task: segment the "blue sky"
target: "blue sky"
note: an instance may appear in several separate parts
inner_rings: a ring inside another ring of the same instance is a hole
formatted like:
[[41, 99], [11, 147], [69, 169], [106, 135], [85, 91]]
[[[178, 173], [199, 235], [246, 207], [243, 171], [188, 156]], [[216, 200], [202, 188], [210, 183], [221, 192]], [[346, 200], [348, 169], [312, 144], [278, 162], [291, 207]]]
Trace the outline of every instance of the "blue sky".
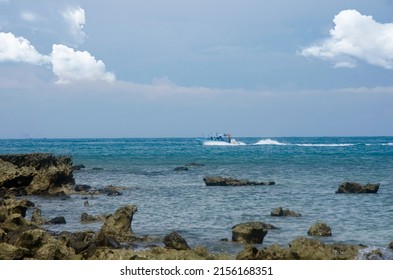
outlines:
[[206, 1], [157, 0], [96, 2], [92, 1], [26, 1], [0, 0], [0, 138], [49, 137], [197, 137], [210, 132], [229, 132], [235, 136], [273, 137], [278, 136], [354, 136], [393, 135], [393, 0], [296, 1], [284, 0]]

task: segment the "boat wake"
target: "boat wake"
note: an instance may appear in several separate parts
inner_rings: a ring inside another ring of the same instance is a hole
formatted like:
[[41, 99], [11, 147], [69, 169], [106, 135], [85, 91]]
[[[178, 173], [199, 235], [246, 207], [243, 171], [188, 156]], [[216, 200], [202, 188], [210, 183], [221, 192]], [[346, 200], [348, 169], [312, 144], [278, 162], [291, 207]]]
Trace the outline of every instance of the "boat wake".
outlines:
[[221, 141], [205, 140], [207, 141], [203, 141], [203, 145], [208, 146], [240, 146], [247, 145], [246, 143], [237, 141], [225, 142], [226, 141]]

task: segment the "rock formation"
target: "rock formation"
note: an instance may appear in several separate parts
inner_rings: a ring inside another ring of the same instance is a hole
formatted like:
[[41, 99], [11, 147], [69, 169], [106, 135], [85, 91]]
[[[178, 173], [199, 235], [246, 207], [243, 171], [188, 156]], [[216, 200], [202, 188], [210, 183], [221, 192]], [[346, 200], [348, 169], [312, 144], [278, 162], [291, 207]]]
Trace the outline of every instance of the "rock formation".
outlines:
[[340, 184], [336, 193], [377, 193], [380, 186], [380, 184], [379, 183], [375, 184], [370, 184], [362, 185], [357, 183], [351, 182], [345, 182], [341, 184]]
[[203, 180], [205, 182], [206, 186], [257, 186], [264, 185], [264, 186], [269, 185], [273, 185], [276, 183], [271, 181], [269, 182], [259, 182], [251, 181], [243, 179], [237, 179], [229, 177], [228, 178], [222, 177], [218, 176], [220, 177], [204, 177]]

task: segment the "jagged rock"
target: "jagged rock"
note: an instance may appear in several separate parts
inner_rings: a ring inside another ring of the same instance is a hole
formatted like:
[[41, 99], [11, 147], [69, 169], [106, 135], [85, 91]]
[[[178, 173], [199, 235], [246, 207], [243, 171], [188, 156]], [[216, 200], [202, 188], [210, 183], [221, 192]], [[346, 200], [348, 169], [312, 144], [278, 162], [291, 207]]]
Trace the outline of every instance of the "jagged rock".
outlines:
[[276, 183], [271, 181], [269, 182], [259, 182], [251, 181], [243, 179], [237, 179], [229, 177], [228, 178], [222, 177], [218, 176], [220, 177], [204, 177], [203, 180], [205, 182], [206, 186], [249, 186], [264, 185], [264, 186], [269, 185], [273, 185]]
[[0, 228], [0, 243], [5, 241], [7, 234], [4, 230]]
[[299, 213], [295, 212], [288, 209], [284, 209], [281, 207], [277, 208], [276, 208], [271, 211], [271, 216], [286, 216], [295, 217], [299, 217], [302, 215]]
[[133, 216], [137, 211], [137, 207], [134, 205], [126, 205], [116, 210], [115, 214], [109, 215], [101, 229], [98, 234], [97, 238], [100, 245], [104, 244], [105, 245], [110, 245], [111, 241], [112, 240], [116, 242], [127, 242], [133, 239], [134, 235], [132, 231], [131, 226]]
[[101, 222], [105, 222], [105, 221], [108, 216], [104, 215], [95, 215], [97, 216], [90, 215], [84, 212], [81, 215], [81, 222], [84, 223]]
[[48, 242], [52, 239], [47, 232], [42, 229], [33, 229], [31, 230], [27, 230], [16, 236], [14, 243], [11, 239], [10, 242], [11, 243], [16, 246], [28, 249], [32, 256], [34, 251], [35, 251], [42, 246]]
[[315, 236], [332, 236], [331, 228], [326, 224], [325, 223], [317, 222], [317, 223], [310, 227], [310, 228], [307, 233], [308, 235]]
[[351, 182], [345, 182], [341, 184], [340, 184], [336, 193], [377, 193], [379, 189], [380, 185], [379, 183], [375, 184], [370, 184], [362, 185], [357, 183]]
[[1, 193], [8, 193], [25, 194], [29, 195], [33, 194], [37, 195], [44, 194], [69, 193], [71, 187], [74, 183], [74, 180], [72, 172], [72, 161], [70, 156], [55, 156], [51, 154], [41, 153], [33, 153], [31, 154], [22, 154], [0, 155], [0, 185]]
[[267, 230], [270, 229], [275, 229], [276, 227], [272, 225], [263, 223], [261, 222], [246, 222], [248, 223], [244, 223], [238, 224], [232, 227], [232, 241], [245, 243], [252, 244], [262, 244], [264, 238], [268, 232]]
[[168, 248], [178, 250], [185, 250], [190, 249], [190, 248], [185, 240], [176, 232], [173, 232], [165, 236], [163, 241], [167, 249]]
[[348, 245], [344, 244], [326, 244], [320, 241], [302, 237], [292, 240], [288, 247], [282, 247], [276, 244], [274, 244], [268, 247], [258, 250], [252, 247], [248, 247], [237, 255], [236, 259], [249, 260], [353, 260], [357, 258], [359, 246]]
[[42, 225], [48, 222], [42, 217], [41, 209], [37, 208], [33, 211], [31, 219], [31, 222], [37, 225]]
[[70, 247], [67, 247], [65, 243], [58, 240], [54, 239], [52, 241], [45, 244], [38, 249], [34, 256], [34, 259], [43, 260], [79, 260], [83, 258], [79, 255], [76, 255], [74, 249]]
[[28, 254], [28, 250], [24, 248], [17, 247], [7, 243], [0, 243], [0, 260], [19, 260], [23, 259], [26, 254]]
[[68, 232], [61, 232], [59, 235], [59, 239], [61, 239], [67, 246], [73, 248], [76, 254], [81, 254], [84, 258], [88, 258], [92, 256], [97, 248], [97, 246], [95, 236], [95, 232], [93, 231], [85, 231], [83, 232], [78, 232], [74, 233]]

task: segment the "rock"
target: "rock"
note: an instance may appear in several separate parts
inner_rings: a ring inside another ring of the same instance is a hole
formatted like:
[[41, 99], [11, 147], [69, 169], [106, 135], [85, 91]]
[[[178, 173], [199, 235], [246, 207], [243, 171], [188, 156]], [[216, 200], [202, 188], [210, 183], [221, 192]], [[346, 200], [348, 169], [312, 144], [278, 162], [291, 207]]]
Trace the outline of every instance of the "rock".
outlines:
[[37, 195], [46, 194], [55, 194], [61, 192], [66, 193], [70, 193], [70, 186], [74, 184], [74, 180], [72, 172], [72, 161], [70, 156], [55, 156], [51, 154], [41, 153], [33, 153], [31, 154], [22, 154], [0, 155], [0, 188], [3, 193], [9, 192], [12, 193], [20, 193], [29, 195], [33, 194]]
[[97, 248], [97, 246], [95, 236], [95, 232], [93, 231], [84, 231], [82, 232], [77, 232], [73, 233], [69, 232], [61, 232], [59, 235], [59, 239], [63, 241], [67, 246], [73, 248], [76, 254], [81, 254], [84, 258], [88, 258], [92, 256]]
[[100, 167], [93, 167], [92, 170], [97, 171], [101, 171], [104, 169]]
[[243, 179], [237, 179], [229, 177], [228, 178], [220, 177], [204, 177], [203, 180], [205, 182], [206, 186], [244, 186], [269, 185], [273, 185], [276, 183], [274, 182], [259, 182], [251, 181]]
[[0, 243], [0, 260], [19, 260], [23, 259], [26, 254], [28, 254], [28, 250], [24, 248], [17, 247], [7, 243]]
[[332, 236], [331, 228], [326, 224], [325, 223], [317, 222], [317, 223], [310, 227], [310, 228], [307, 233], [308, 235], [315, 236]]
[[78, 171], [85, 168], [86, 167], [82, 164], [77, 164], [79, 165], [74, 165], [72, 166], [72, 170], [77, 171]]
[[188, 168], [184, 166], [179, 166], [181, 167], [177, 167], [173, 170], [176, 171], [188, 171], [189, 169]]
[[52, 239], [47, 232], [42, 229], [33, 229], [31, 230], [27, 230], [18, 235], [13, 245], [25, 248], [29, 250], [31, 256], [33, 256], [35, 251], [42, 246], [47, 243]]
[[105, 222], [105, 221], [107, 217], [106, 215], [95, 215], [97, 216], [90, 215], [84, 212], [81, 215], [81, 222], [84, 223], [101, 222]]
[[48, 221], [47, 224], [66, 224], [66, 221], [64, 217], [62, 216], [58, 216], [60, 217], [56, 217]]
[[131, 226], [133, 216], [137, 211], [137, 207], [134, 205], [126, 205], [116, 210], [114, 214], [109, 216], [106, 220], [98, 234], [97, 238], [100, 245], [112, 243], [109, 240], [113, 240], [117, 242], [128, 242], [133, 239], [134, 235], [132, 231]]
[[295, 217], [299, 217], [302, 215], [299, 213], [295, 212], [288, 209], [284, 209], [281, 207], [277, 208], [276, 208], [271, 211], [271, 216], [286, 216]]
[[357, 183], [351, 182], [345, 182], [341, 184], [340, 184], [336, 193], [377, 193], [380, 185], [379, 183], [375, 184], [370, 184], [362, 185]]
[[393, 242], [390, 242], [388, 246], [389, 249], [393, 250]]
[[31, 221], [33, 223], [37, 225], [42, 225], [46, 223], [47, 221], [42, 217], [41, 210], [38, 208], [36, 208], [32, 214]]
[[51, 242], [49, 242], [40, 247], [37, 251], [34, 256], [34, 259], [43, 260], [80, 260], [81, 256], [76, 255], [74, 249], [70, 248], [72, 247], [67, 247], [64, 243], [58, 240], [52, 238]]
[[74, 190], [77, 192], [89, 192], [87, 191], [91, 190], [91, 186], [84, 184], [77, 184], [76, 186], [75, 184]]
[[244, 223], [238, 224], [232, 227], [232, 241], [245, 243], [250, 244], [262, 244], [264, 238], [268, 232], [267, 230], [270, 229], [275, 229], [276, 227], [272, 225], [263, 223], [261, 222], [246, 222], [248, 223]]
[[167, 249], [168, 248], [178, 250], [185, 250], [190, 249], [190, 248], [185, 240], [176, 232], [173, 232], [165, 236], [163, 241]]
[[117, 186], [109, 185], [100, 190], [100, 193], [105, 194], [107, 194], [109, 196], [119, 196], [123, 194], [120, 191], [129, 189], [127, 187]]
[[292, 240], [288, 247], [282, 247], [276, 244], [274, 244], [268, 247], [257, 250], [256, 248], [248, 247], [237, 255], [236, 259], [249, 260], [354, 260], [357, 258], [359, 247], [357, 246], [342, 244], [326, 244], [320, 241], [302, 237]]

